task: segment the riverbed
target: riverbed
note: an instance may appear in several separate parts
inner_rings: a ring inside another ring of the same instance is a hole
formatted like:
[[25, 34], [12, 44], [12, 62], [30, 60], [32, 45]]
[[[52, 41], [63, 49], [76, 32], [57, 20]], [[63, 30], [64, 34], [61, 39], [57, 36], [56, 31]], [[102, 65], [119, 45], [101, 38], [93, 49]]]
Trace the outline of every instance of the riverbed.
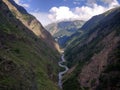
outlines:
[[61, 89], [62, 89], [62, 79], [64, 74], [69, 70], [67, 66], [62, 63], [66, 62], [64, 58], [64, 54], [62, 54], [61, 59], [60, 63], [59, 61], [58, 64], [60, 67], [66, 69], [63, 71], [59, 72], [58, 76], [59, 78], [58, 84]]

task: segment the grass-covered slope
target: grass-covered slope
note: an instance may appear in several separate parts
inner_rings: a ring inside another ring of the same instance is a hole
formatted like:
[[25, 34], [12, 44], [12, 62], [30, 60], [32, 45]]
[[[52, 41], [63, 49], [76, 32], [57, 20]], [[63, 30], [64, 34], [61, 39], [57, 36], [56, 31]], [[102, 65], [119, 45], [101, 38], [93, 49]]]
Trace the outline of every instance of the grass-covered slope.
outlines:
[[16, 18], [8, 7], [3, 1], [4, 0], [0, 0], [0, 90], [58, 90], [57, 85], [57, 74], [58, 70], [57, 61], [59, 59], [59, 55], [56, 51], [51, 48], [50, 48], [49, 44], [48, 44], [38, 37], [21, 22], [20, 20], [16, 19]]
[[[87, 22], [85, 23], [81, 29], [85, 31], [84, 32], [78, 36], [73, 38], [75, 39], [69, 43], [71, 44], [66, 48], [65, 55], [67, 62], [68, 60], [68, 66], [71, 68], [68, 73], [65, 77], [63, 81], [63, 89], [66, 90], [70, 90], [68, 89], [75, 90], [99, 90], [118, 90], [120, 84], [119, 77], [120, 72], [118, 68], [119, 68], [119, 66], [118, 62], [120, 61], [119, 55], [119, 51], [120, 33], [120, 9], [119, 7], [110, 10], [100, 15], [96, 16], [92, 18]], [[110, 71], [106, 72], [105, 71], [110, 69]], [[117, 48], [118, 50], [115, 49]], [[103, 76], [104, 78], [101, 77]], [[112, 56], [112, 60], [111, 58]], [[108, 75], [108, 79], [107, 77]]]

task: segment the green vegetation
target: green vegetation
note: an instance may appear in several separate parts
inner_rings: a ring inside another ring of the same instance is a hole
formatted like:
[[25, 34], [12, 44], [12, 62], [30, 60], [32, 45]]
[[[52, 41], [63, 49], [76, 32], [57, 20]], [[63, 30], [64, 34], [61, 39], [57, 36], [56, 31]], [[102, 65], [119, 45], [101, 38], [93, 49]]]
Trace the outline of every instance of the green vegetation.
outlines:
[[[58, 90], [57, 83], [57, 76], [59, 68], [57, 64], [58, 60], [59, 60], [59, 56], [58, 52], [54, 50], [39, 38], [33, 34], [34, 33], [27, 28], [17, 19], [15, 17], [10, 11], [6, 13], [6, 10], [9, 10], [5, 4], [1, 1], [0, 0], [1, 5], [0, 20], [0, 90], [30, 90], [34, 88], [36, 90]], [[11, 16], [13, 17], [9, 17], [9, 14], [13, 15]], [[2, 8], [5, 7], [7, 8]]]
[[[70, 67], [76, 63], [77, 62], [81, 60], [85, 61], [89, 61], [91, 57], [95, 54], [99, 53], [104, 47], [104, 45], [100, 44], [98, 44], [101, 39], [102, 38], [96, 37], [98, 38], [94, 38], [90, 43], [80, 46], [82, 47], [77, 47], [78, 44], [79, 46], [80, 41], [77, 45], [76, 43], [74, 47], [72, 46], [72, 48], [67, 47], [70, 48], [66, 50], [66, 55], [65, 53], [67, 60], [69, 60], [68, 64], [69, 62], [68, 66]], [[83, 55], [79, 57], [78, 54], [82, 54]], [[73, 59], [76, 58], [76, 60]], [[75, 44], [71, 44], [73, 45]], [[73, 60], [75, 61], [72, 61]]]
[[68, 76], [64, 78], [63, 83], [64, 81], [63, 85], [63, 89], [66, 90], [82, 90], [79, 84], [78, 77], [79, 72], [80, 73], [83, 66], [85, 62], [79, 62], [79, 63], [76, 68], [73, 72], [71, 72], [73, 73]]
[[[96, 84], [96, 82], [97, 78], [94, 79], [90, 81], [90, 83], [91, 87], [85, 87], [81, 86], [79, 82], [77, 81], [81, 80], [78, 78], [81, 72], [82, 67], [87, 64], [91, 63], [92, 57], [96, 56], [97, 58], [97, 54], [100, 54], [100, 52], [105, 53], [104, 50], [104, 49], [108, 49], [108, 44], [105, 42], [109, 42], [108, 43], [113, 39], [117, 37], [118, 39], [120, 35], [120, 20], [119, 13], [120, 15], [120, 11], [119, 7], [118, 9], [112, 9], [114, 10], [97, 16], [95, 16], [90, 20], [81, 28], [81, 30], [85, 31], [78, 35], [73, 37], [69, 43], [66, 50], [65, 51], [65, 57], [67, 61], [67, 64], [69, 68], [73, 67], [77, 65], [77, 66], [74, 70], [70, 75], [65, 76], [63, 85], [64, 89], [64, 90], [68, 90], [73, 86], [72, 90], [90, 90], [88, 89], [95, 86], [98, 88], [95, 90], [109, 90], [109, 85], [112, 89], [111, 90], [120, 86], [119, 82], [120, 78], [120, 73], [118, 73], [120, 70], [120, 66], [119, 62], [120, 57], [119, 52], [120, 54], [119, 47], [116, 47], [118, 48], [114, 50], [114, 53], [109, 52], [112, 56], [107, 59], [108, 63], [112, 63], [104, 67], [105, 69], [103, 73], [101, 74], [100, 79], [100, 85], [97, 87]], [[112, 38], [110, 41], [107, 41], [107, 39], [109, 40], [107, 36], [110, 36], [110, 34]], [[116, 33], [113, 37], [111, 34], [112, 34], [113, 34]], [[73, 84], [72, 82], [73, 80]], [[116, 88], [115, 90], [117, 90]], [[114, 13], [116, 14], [113, 14]], [[111, 47], [112, 49], [112, 46]], [[101, 58], [102, 60], [102, 57]], [[115, 58], [116, 57], [118, 58]]]

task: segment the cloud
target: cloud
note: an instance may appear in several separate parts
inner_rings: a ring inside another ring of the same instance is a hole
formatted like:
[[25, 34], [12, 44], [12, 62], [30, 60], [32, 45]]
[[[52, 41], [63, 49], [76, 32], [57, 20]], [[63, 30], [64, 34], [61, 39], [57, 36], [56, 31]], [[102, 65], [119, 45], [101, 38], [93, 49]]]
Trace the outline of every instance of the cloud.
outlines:
[[98, 5], [96, 2], [96, 0], [87, 0], [87, 3], [90, 3], [91, 1], [91, 5], [87, 4], [85, 5], [87, 6], [76, 7], [71, 9], [68, 7], [64, 6], [56, 7], [52, 7], [49, 11], [49, 16], [48, 14], [49, 19], [51, 19], [53, 21], [71, 19], [72, 19], [87, 20], [91, 18], [92, 16], [100, 14], [114, 7], [120, 6], [119, 5], [119, 4], [117, 0], [102, 0], [102, 2], [107, 3], [109, 4], [106, 6]]
[[17, 4], [26, 8], [29, 8], [31, 6], [29, 4], [21, 2], [23, 1], [21, 0], [14, 0]]
[[106, 8], [102, 6], [95, 4], [94, 3], [92, 7], [85, 6], [79, 7], [77, 7], [75, 8], [75, 12], [79, 17], [79, 19], [83, 20], [87, 20], [91, 18], [92, 16], [100, 14], [107, 10], [109, 8]]
[[61, 20], [68, 19], [66, 20], [71, 19], [76, 19], [87, 20], [91, 17], [95, 15], [99, 14], [105, 11], [107, 9], [103, 7], [96, 4], [94, 4], [93, 7], [84, 6], [80, 7], [77, 7], [72, 10], [68, 7], [62, 6], [58, 8], [56, 7], [51, 8], [50, 11], [49, 18], [53, 21]]
[[[109, 0], [112, 1], [108, 3], [110, 4], [108, 4], [110, 8], [116, 7], [120, 6], [119, 2], [116, 0]], [[106, 1], [108, 0], [103, 0]]]
[[79, 16], [77, 14], [73, 14], [75, 13], [71, 11], [69, 7], [63, 6], [62, 6], [58, 8], [57, 7], [53, 7], [49, 10], [50, 14], [47, 16], [53, 21], [62, 20], [67, 19], [76, 18], [76, 20]]
[[[96, 2], [97, 0], [86, 0], [87, 2], [85, 3], [88, 3], [83, 6], [71, 8], [67, 7], [68, 6], [53, 7], [48, 11], [50, 12], [40, 12], [39, 9], [37, 9], [32, 12], [29, 12], [33, 15], [42, 23], [42, 25], [46, 26], [48, 24], [56, 21], [69, 20], [86, 20], [86, 21], [92, 17], [92, 16], [100, 14], [112, 8], [116, 7], [120, 5], [117, 0], [102, 0], [100, 1], [104, 3], [109, 5], [105, 6], [97, 4], [97, 2]], [[74, 0], [78, 2], [79, 1], [81, 0]], [[15, 0], [18, 1], [20, 2], [20, 0]]]

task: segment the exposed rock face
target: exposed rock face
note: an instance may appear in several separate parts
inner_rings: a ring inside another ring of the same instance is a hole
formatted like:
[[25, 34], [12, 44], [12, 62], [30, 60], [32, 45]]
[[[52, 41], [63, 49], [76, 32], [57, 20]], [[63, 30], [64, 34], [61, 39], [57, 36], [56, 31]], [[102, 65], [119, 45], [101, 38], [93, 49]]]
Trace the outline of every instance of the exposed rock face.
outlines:
[[107, 65], [104, 70], [101, 74], [99, 78], [99, 84], [96, 89], [97, 90], [119, 90], [120, 88], [120, 58], [119, 60], [120, 55], [119, 50], [120, 52], [120, 43], [119, 41], [113, 52], [110, 53], [107, 60]]
[[39, 21], [33, 16], [27, 13], [27, 11], [22, 7], [16, 4], [15, 3], [13, 0], [3, 0], [4, 2], [12, 12], [16, 18], [20, 20], [24, 25], [32, 31], [40, 38], [46, 43], [50, 45], [48, 46], [52, 46], [50, 47], [55, 50], [56, 48], [59, 52], [59, 46], [58, 45], [52, 37], [49, 32], [46, 31], [48, 30], [45, 30]]
[[95, 53], [91, 59], [90, 63], [85, 65], [82, 69], [82, 70], [79, 76], [80, 80], [79, 78], [80, 84], [84, 87], [88, 87], [92, 89], [90, 90], [94, 90], [96, 87], [97, 86], [99, 85], [99, 78], [101, 74], [104, 70], [108, 63], [107, 60], [109, 59], [108, 57], [111, 51], [112, 52], [114, 50], [117, 45], [117, 44], [120, 40], [120, 37], [115, 37], [114, 39], [115, 32], [112, 33], [103, 39], [100, 43], [102, 43], [104, 45], [104, 49], [99, 52], [101, 53], [96, 54]]

